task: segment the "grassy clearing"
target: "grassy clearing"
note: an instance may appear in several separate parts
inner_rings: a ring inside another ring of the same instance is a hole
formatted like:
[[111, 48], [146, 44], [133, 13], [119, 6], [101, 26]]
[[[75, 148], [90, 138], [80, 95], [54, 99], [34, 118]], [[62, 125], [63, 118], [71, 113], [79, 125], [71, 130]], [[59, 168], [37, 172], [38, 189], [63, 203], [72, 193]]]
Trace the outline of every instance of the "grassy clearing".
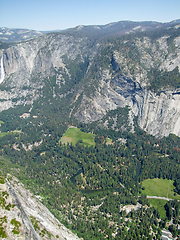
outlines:
[[160, 216], [161, 219], [165, 219], [166, 217], [166, 212], [164, 206], [168, 201], [159, 199], [149, 199], [150, 204], [153, 206], [154, 206], [155, 209], [158, 209]]
[[[13, 135], [21, 133], [22, 131], [17, 129], [13, 131], [3, 132], [0, 131], [0, 138], [1, 138], [9, 134], [15, 134]], [[0, 128], [1, 126], [4, 122], [0, 120]]]
[[79, 129], [74, 127], [70, 127], [65, 133], [62, 137], [60, 141], [63, 143], [67, 144], [68, 143], [72, 143], [74, 145], [79, 141], [84, 145], [85, 145], [89, 146], [87, 145], [95, 146], [95, 144], [94, 139], [95, 135], [91, 133], [85, 133], [83, 132]]
[[5, 136], [11, 134], [17, 135], [18, 133], [18, 135], [22, 132], [18, 130], [14, 130], [16, 131], [6, 132], [0, 132], [0, 138]]
[[113, 144], [112, 141], [112, 139], [108, 138], [106, 138], [106, 144], [109, 145]]
[[[0, 131], [0, 138], [5, 136], [9, 134], [17, 134], [22, 133], [22, 130], [19, 130], [17, 129], [13, 131], [3, 132]], [[0, 120], [0, 128], [1, 126], [4, 122]]]
[[6, 135], [10, 133], [5, 132], [0, 132], [0, 138], [5, 136]]
[[141, 191], [141, 194], [145, 195], [154, 196], [164, 197], [174, 199], [180, 200], [180, 195], [176, 194], [174, 194], [174, 189], [173, 182], [174, 182], [173, 180], [163, 179], [159, 179], [155, 178], [157, 179], [150, 179], [144, 180], [142, 183], [142, 187], [145, 189]]

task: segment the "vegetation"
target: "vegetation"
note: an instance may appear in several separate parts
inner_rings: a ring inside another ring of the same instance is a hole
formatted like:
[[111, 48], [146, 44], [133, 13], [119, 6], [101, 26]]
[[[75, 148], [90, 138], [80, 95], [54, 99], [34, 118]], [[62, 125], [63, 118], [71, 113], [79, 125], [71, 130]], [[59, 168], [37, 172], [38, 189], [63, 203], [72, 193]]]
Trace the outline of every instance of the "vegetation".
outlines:
[[163, 197], [167, 198], [180, 200], [180, 195], [176, 194], [175, 193], [174, 191], [175, 187], [172, 180], [164, 179], [147, 179], [142, 182], [142, 188], [145, 189], [141, 191], [143, 195], [156, 196]]
[[[161, 139], [156, 139], [152, 136], [147, 134], [136, 127], [136, 133], [120, 132], [118, 137], [117, 131], [113, 130], [114, 121], [109, 114], [105, 119], [100, 122], [89, 124], [82, 124], [78, 126], [83, 132], [76, 128], [69, 128], [65, 135], [71, 138], [74, 143], [63, 144], [61, 140], [63, 135], [64, 128], [59, 128], [59, 136], [56, 130], [58, 126], [56, 122], [41, 133], [44, 140], [38, 147], [34, 147], [31, 151], [25, 151], [21, 142], [26, 142], [32, 138], [22, 134], [17, 137], [12, 135], [8, 137], [4, 135], [1, 154], [4, 160], [0, 162], [2, 171], [7, 173], [8, 165], [8, 160], [6, 156], [11, 159], [11, 169], [14, 168], [13, 173], [18, 177], [35, 193], [42, 196], [47, 207], [55, 214], [57, 218], [69, 228], [85, 239], [104, 239], [107, 235], [111, 240], [113, 235], [115, 239], [140, 239], [142, 235], [146, 239], [159, 239], [161, 234], [161, 230], [166, 224], [169, 215], [165, 207], [167, 202], [151, 199], [150, 201], [143, 196], [144, 193], [150, 195], [150, 192], [143, 192], [148, 190], [148, 186], [143, 184], [150, 178], [147, 182], [155, 185], [154, 189], [159, 189], [154, 194], [160, 191], [160, 187], [153, 183], [160, 181], [163, 188], [170, 182], [169, 193], [173, 188], [173, 181], [179, 179], [179, 145], [180, 141], [178, 137], [171, 135], [167, 138]], [[123, 206], [127, 205], [136, 205], [138, 201], [142, 205], [141, 209], [127, 213], [123, 210]], [[120, 109], [117, 109], [112, 116], [116, 116], [117, 125], [124, 124], [124, 120], [120, 116]], [[83, 144], [85, 138], [90, 139], [95, 144]], [[106, 137], [110, 137], [113, 141], [111, 145], [106, 144]], [[103, 121], [108, 122], [109, 127], [107, 130], [103, 129]], [[39, 138], [39, 132], [34, 131], [34, 138]], [[118, 140], [120, 136], [126, 140], [123, 144]], [[20, 150], [12, 150], [15, 142]], [[175, 215], [171, 215], [175, 222], [179, 221]], [[24, 126], [21, 131], [24, 132], [29, 128]], [[167, 195], [167, 188], [161, 193]], [[143, 197], [138, 198], [140, 190]], [[151, 227], [154, 231], [151, 237]], [[126, 108], [121, 110], [129, 112]], [[88, 134], [93, 131], [95, 135]], [[31, 125], [31, 131], [33, 131], [33, 125]], [[20, 171], [16, 171], [15, 165]], [[146, 227], [149, 222], [149, 229]], [[7, 119], [2, 126], [6, 124]], [[145, 186], [145, 190], [141, 189]]]
[[2, 238], [6, 238], [7, 236], [4, 225], [5, 224], [7, 223], [7, 217], [5, 216], [3, 217], [1, 217], [0, 220], [0, 237]]
[[1, 133], [0, 131], [0, 138], [5, 136], [9, 134], [11, 134], [18, 135], [19, 133], [19, 131], [17, 130], [14, 132], [5, 132]]
[[0, 173], [0, 184], [4, 184], [4, 179]]
[[21, 223], [14, 218], [15, 219], [12, 219], [10, 223], [13, 225], [14, 225], [14, 227], [12, 231], [14, 234], [19, 234], [20, 233], [20, 229], [19, 228], [21, 225]]
[[72, 143], [74, 146], [79, 140], [79, 143], [81, 143], [86, 146], [91, 146], [89, 145], [95, 146], [94, 137], [94, 135], [90, 133], [84, 133], [79, 129], [74, 127], [70, 127], [63, 135], [60, 141], [63, 143]]
[[7, 191], [3, 191], [1, 192], [0, 193], [0, 207], [3, 209], [5, 209], [9, 211], [11, 210], [9, 209], [15, 206], [10, 203], [6, 203], [8, 202], [6, 200], [9, 195]]
[[155, 69], [151, 69], [148, 74], [150, 81], [150, 89], [151, 89], [156, 92], [159, 92], [163, 90], [164, 89], [168, 88], [172, 88], [176, 89], [180, 88], [180, 74], [177, 66], [174, 70], [170, 71], [169, 72]]
[[168, 201], [167, 200], [157, 199], [149, 199], [149, 203], [159, 212], [160, 216], [161, 219], [164, 220], [166, 219], [166, 214], [165, 205]]
[[13, 45], [12, 43], [6, 43], [2, 41], [0, 41], [0, 49], [6, 49]]
[[[104, 136], [103, 137], [102, 139], [99, 137], [99, 141], [101, 142], [108, 141], [108, 138], [114, 141], [118, 140], [119, 138], [126, 137], [127, 132], [131, 130], [131, 126], [129, 123], [128, 119], [129, 111], [129, 107], [127, 106], [123, 108], [118, 108], [114, 110], [109, 111], [101, 120], [89, 124], [79, 123], [76, 125], [84, 132], [92, 132], [98, 136]], [[98, 142], [98, 137], [96, 137], [94, 141]], [[136, 122], [135, 125], [137, 125]]]
[[169, 227], [169, 229], [172, 233], [174, 238], [178, 236], [178, 227], [180, 212], [180, 203], [176, 201], [170, 201], [166, 203], [165, 207], [166, 213], [168, 220], [170, 220], [170, 222], [173, 218], [173, 226], [172, 223]]

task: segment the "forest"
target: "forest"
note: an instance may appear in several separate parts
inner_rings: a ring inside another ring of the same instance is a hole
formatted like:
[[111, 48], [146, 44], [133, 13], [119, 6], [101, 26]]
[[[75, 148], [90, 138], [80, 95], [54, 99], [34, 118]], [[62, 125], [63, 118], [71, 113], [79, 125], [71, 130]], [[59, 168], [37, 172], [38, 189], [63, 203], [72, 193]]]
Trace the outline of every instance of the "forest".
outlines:
[[[165, 179], [170, 179], [174, 181], [174, 196], [179, 196], [180, 192], [180, 138], [172, 134], [161, 139], [156, 138], [139, 129], [136, 124], [135, 133], [124, 131], [116, 131], [112, 129], [113, 121], [113, 117], [117, 116], [117, 124], [118, 128], [126, 122], [125, 117], [128, 113], [128, 108], [117, 109], [110, 113], [101, 121], [88, 124], [77, 123], [76, 126], [84, 132], [93, 132], [95, 145], [87, 145], [83, 143], [83, 139], [73, 143], [62, 143], [61, 138], [66, 130], [68, 125], [62, 123], [59, 118], [49, 119], [43, 117], [39, 120], [35, 118], [30, 120], [20, 118], [21, 111], [11, 109], [1, 116], [2, 123], [0, 128], [2, 132], [6, 133], [8, 129], [14, 130], [17, 129], [22, 131], [11, 134], [6, 134], [0, 138], [1, 170], [4, 174], [9, 171], [8, 163], [14, 168], [13, 172], [34, 194], [42, 196], [43, 202], [62, 223], [83, 238], [88, 239], [160, 239], [162, 228], [167, 227], [172, 232], [174, 237], [178, 236], [178, 230], [180, 203], [176, 201], [164, 202], [164, 209], [166, 217], [162, 217], [157, 209], [150, 202], [145, 195], [141, 195], [143, 180], [156, 178]], [[127, 205], [135, 205], [140, 204], [138, 209], [127, 212], [123, 207]], [[40, 142], [43, 139], [38, 147], [34, 145], [29, 151], [23, 147], [31, 143]], [[108, 129], [103, 128], [103, 122], [108, 119]], [[167, 226], [167, 223], [172, 220], [174, 225]], [[107, 142], [107, 137], [112, 140], [109, 145]], [[71, 124], [76, 121], [73, 118]], [[125, 139], [124, 143], [119, 139]]]

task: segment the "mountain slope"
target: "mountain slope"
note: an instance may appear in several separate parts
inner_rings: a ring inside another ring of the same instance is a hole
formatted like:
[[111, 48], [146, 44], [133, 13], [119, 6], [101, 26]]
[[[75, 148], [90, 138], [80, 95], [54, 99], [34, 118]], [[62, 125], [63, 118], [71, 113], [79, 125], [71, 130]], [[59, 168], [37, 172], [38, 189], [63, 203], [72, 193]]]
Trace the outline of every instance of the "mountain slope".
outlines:
[[26, 190], [23, 184], [16, 178], [9, 175], [8, 179], [4, 179], [0, 174], [0, 195], [1, 201], [0, 210], [1, 228], [0, 237], [7, 239], [24, 239], [59, 239], [80, 239], [72, 233], [56, 219], [42, 203], [38, 200], [38, 196], [36, 197], [28, 190]]
[[169, 23], [157, 30], [127, 34], [119, 37], [98, 38], [84, 34], [74, 34], [74, 30], [70, 30], [59, 33], [52, 33], [23, 43], [19, 43], [1, 51], [1, 73], [0, 77], [1, 89], [1, 97], [0, 110], [2, 111], [20, 105], [29, 105], [29, 113], [41, 116], [45, 113], [47, 108], [58, 116], [66, 119], [75, 118], [80, 122], [91, 122], [99, 120], [109, 111], [121, 107], [129, 106], [129, 121], [131, 123], [133, 132], [133, 119], [137, 115], [139, 126], [149, 133], [159, 137], [167, 136], [172, 132], [180, 137], [180, 111], [179, 106], [180, 96], [179, 92], [180, 84], [180, 75], [179, 71], [180, 63], [180, 25], [174, 23]]

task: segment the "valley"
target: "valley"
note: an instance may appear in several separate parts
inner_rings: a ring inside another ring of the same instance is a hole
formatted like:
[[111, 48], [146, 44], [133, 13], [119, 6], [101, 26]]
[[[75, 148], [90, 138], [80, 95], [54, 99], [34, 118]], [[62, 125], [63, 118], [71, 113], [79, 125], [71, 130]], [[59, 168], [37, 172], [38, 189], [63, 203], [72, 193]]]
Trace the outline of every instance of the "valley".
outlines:
[[[125, 214], [121, 209], [123, 206], [141, 204], [143, 211], [146, 217], [150, 214], [152, 222], [156, 219], [161, 220], [161, 225], [157, 224], [157, 229], [164, 226], [168, 221], [165, 208], [166, 201], [148, 199], [143, 192], [141, 183], [143, 179], [153, 179], [158, 177], [166, 179], [177, 179], [179, 172], [177, 169], [179, 166], [178, 161], [179, 157], [174, 155], [172, 150], [177, 143], [178, 137], [171, 136], [163, 142], [163, 140], [158, 140], [150, 135], [144, 134], [144, 136], [140, 135], [135, 138], [134, 134], [130, 133], [126, 137], [126, 144], [116, 141], [110, 145], [106, 145], [105, 138], [101, 135], [96, 133], [95, 140], [96, 146], [89, 146], [83, 145], [83, 137], [74, 145], [70, 143], [64, 144], [57, 138], [52, 146], [52, 135], [47, 138], [40, 146], [35, 148], [30, 151], [24, 151], [23, 146], [20, 151], [8, 152], [7, 147], [4, 147], [3, 155], [8, 155], [20, 171], [14, 172], [35, 195], [41, 196], [43, 202], [55, 215], [65, 225], [78, 233], [79, 237], [86, 237], [92, 239], [103, 238], [108, 234], [115, 234], [116, 238], [135, 237], [131, 231], [126, 232], [126, 227], [121, 228], [125, 223], [137, 230], [135, 226], [139, 223], [140, 219], [135, 217], [140, 210], [135, 211], [133, 220], [129, 217], [131, 213]], [[3, 172], [11, 171], [1, 163]], [[168, 156], [164, 157], [164, 152], [168, 148]], [[152, 221], [152, 209], [156, 214]], [[154, 236], [158, 237], [158, 232], [154, 230]], [[19, 148], [23, 136], [21, 133], [21, 139], [19, 139]], [[177, 192], [172, 192], [175, 196], [179, 199]], [[97, 219], [96, 223], [91, 221], [92, 218]], [[169, 146], [169, 141], [175, 145]], [[161, 208], [157, 207], [161, 201]], [[171, 215], [177, 219], [178, 215]], [[143, 222], [150, 221], [150, 217]], [[142, 196], [138, 195], [142, 190]], [[112, 228], [108, 225], [113, 223]], [[160, 211], [159, 215], [155, 211]], [[159, 192], [162, 186], [159, 186]], [[141, 232], [144, 229], [142, 225]], [[121, 184], [125, 185], [124, 189]], [[149, 196], [151, 192], [147, 192]], [[97, 230], [94, 226], [98, 226]], [[104, 227], [102, 226], [106, 226], [106, 232]], [[147, 235], [149, 239], [149, 231]], [[101, 229], [100, 234], [98, 229]], [[138, 234], [145, 234], [140, 232]]]
[[[175, 239], [178, 239], [180, 222], [180, 77], [180, 26], [178, 22], [164, 24], [148, 22], [144, 23], [133, 23], [129, 21], [99, 28], [101, 32], [92, 26], [70, 29], [64, 31], [42, 34], [38, 37], [27, 40], [9, 44], [4, 42], [0, 47], [1, 62], [0, 89], [0, 179], [3, 188], [9, 184], [13, 184], [16, 194], [22, 189], [19, 197], [22, 201], [34, 233], [39, 235], [39, 239], [66, 239], [66, 233], [70, 233], [69, 239], [101, 239], [121, 240], [132, 239], [160, 239], [164, 228], [169, 229]], [[11, 239], [21, 237], [25, 239], [21, 220], [15, 216], [9, 217], [6, 225], [6, 214], [12, 214], [13, 208], [6, 209], [9, 203], [2, 189], [0, 216], [2, 222], [1, 226], [0, 237], [7, 236]], [[30, 195], [34, 199], [39, 198], [41, 202], [34, 207], [46, 209], [47, 215], [45, 219], [56, 219], [52, 226], [53, 232], [41, 218], [41, 214], [30, 215], [33, 210], [29, 201]], [[14, 232], [10, 231], [13, 224], [17, 225]]]

